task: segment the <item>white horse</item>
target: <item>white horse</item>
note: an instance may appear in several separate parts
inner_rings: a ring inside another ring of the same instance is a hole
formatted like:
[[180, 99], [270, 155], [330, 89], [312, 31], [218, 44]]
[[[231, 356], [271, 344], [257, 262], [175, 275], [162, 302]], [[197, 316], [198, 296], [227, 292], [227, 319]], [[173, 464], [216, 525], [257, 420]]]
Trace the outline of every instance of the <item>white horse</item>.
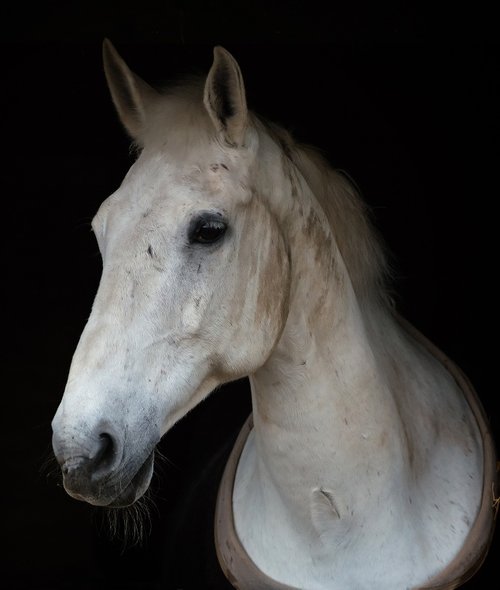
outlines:
[[398, 590], [405, 588], [456, 588], [475, 572], [486, 555], [493, 527], [495, 464], [493, 447], [481, 406], [466, 380], [448, 359], [396, 314], [385, 291], [386, 260], [363, 205], [351, 184], [312, 151], [296, 144], [285, 131], [264, 122], [247, 110], [243, 79], [236, 60], [220, 46], [214, 50], [214, 62], [204, 83], [192, 82], [160, 94], [131, 71], [107, 40], [104, 45], [105, 70], [117, 114], [141, 151], [119, 189], [103, 202], [92, 224], [103, 259], [102, 277], [91, 314], [75, 353], [64, 395], [53, 421], [53, 446], [64, 476], [64, 487], [71, 496], [98, 506], [120, 507], [131, 504], [147, 490], [152, 475], [155, 445], [169, 429], [218, 385], [249, 375], [254, 410], [233, 451], [219, 493], [215, 527], [219, 559], [228, 579], [239, 589]]

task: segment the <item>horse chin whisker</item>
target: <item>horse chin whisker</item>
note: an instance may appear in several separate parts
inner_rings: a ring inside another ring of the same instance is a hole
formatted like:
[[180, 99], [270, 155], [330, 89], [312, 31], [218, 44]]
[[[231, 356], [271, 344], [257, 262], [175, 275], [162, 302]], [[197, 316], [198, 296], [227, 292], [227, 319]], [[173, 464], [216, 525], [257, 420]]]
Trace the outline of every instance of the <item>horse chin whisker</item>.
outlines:
[[110, 508], [106, 508], [100, 511], [103, 516], [103, 524], [110, 539], [117, 542], [122, 545], [123, 551], [134, 546], [141, 546], [152, 531], [151, 508], [157, 508], [150, 494], [147, 492], [132, 505], [126, 507]]
[[179, 466], [173, 461], [166, 456], [157, 446], [155, 450], [155, 473], [157, 470], [160, 474], [164, 474], [166, 468], [173, 468], [179, 470]]

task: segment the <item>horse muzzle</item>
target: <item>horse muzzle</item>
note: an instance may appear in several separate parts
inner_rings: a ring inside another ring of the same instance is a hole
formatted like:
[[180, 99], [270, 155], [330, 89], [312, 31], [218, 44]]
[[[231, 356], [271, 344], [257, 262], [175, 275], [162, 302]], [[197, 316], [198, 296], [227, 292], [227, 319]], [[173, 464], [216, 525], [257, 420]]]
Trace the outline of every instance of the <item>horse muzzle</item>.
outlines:
[[134, 503], [148, 488], [153, 473], [155, 441], [143, 447], [142, 452], [137, 452], [142, 445], [132, 448], [133, 454], [127, 454], [123, 438], [110, 427], [97, 429], [98, 432], [92, 433], [86, 428], [70, 431], [55, 424], [53, 436], [53, 450], [62, 472], [64, 488], [69, 495], [78, 500], [85, 501], [95, 506], [124, 507]]

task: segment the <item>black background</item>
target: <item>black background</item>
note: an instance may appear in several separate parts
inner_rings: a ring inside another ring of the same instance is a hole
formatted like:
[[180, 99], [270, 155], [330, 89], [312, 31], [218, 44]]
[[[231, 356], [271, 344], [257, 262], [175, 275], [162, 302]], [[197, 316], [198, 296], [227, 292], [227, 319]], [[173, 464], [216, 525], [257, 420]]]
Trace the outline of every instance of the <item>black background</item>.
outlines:
[[[222, 44], [240, 61], [252, 109], [290, 128], [298, 139], [323, 148], [333, 165], [348, 171], [360, 187], [393, 256], [398, 309], [463, 368], [477, 388], [497, 438], [500, 431], [496, 397], [497, 205], [499, 62], [493, 5], [475, 3], [472, 9], [453, 4], [414, 9], [408, 4], [373, 3], [368, 7], [330, 3], [327, 8], [313, 2], [253, 3], [191, 2], [51, 2], [2, 8], [1, 32], [3, 148], [4, 324], [2, 417], [4, 421], [2, 551], [0, 584], [7, 588], [152, 588], [159, 555], [156, 543], [175, 508], [179, 492], [223, 438], [242, 422], [250, 408], [246, 382], [235, 384], [214, 394], [165, 437], [161, 449], [168, 459], [157, 484], [159, 515], [154, 513], [152, 536], [142, 547], [121, 551], [118, 543], [108, 542], [96, 511], [67, 497], [50, 462], [50, 421], [62, 394], [71, 357], [88, 315], [99, 278], [100, 260], [89, 223], [102, 200], [116, 189], [132, 160], [126, 138], [111, 104], [101, 67], [101, 42], [109, 36], [130, 66], [150, 83], [162, 83], [188, 72], [208, 72], [214, 44]], [[465, 588], [498, 588], [495, 570], [500, 553], [498, 538], [482, 571]]]

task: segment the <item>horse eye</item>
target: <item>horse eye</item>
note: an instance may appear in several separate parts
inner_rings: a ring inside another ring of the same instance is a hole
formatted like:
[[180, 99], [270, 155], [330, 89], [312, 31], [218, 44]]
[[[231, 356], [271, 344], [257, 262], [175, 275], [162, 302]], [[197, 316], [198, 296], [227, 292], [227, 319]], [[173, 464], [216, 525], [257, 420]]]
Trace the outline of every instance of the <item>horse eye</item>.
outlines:
[[223, 236], [226, 231], [227, 227], [225, 223], [219, 220], [202, 220], [195, 228], [191, 236], [191, 242], [196, 242], [202, 244], [210, 244], [216, 242]]

